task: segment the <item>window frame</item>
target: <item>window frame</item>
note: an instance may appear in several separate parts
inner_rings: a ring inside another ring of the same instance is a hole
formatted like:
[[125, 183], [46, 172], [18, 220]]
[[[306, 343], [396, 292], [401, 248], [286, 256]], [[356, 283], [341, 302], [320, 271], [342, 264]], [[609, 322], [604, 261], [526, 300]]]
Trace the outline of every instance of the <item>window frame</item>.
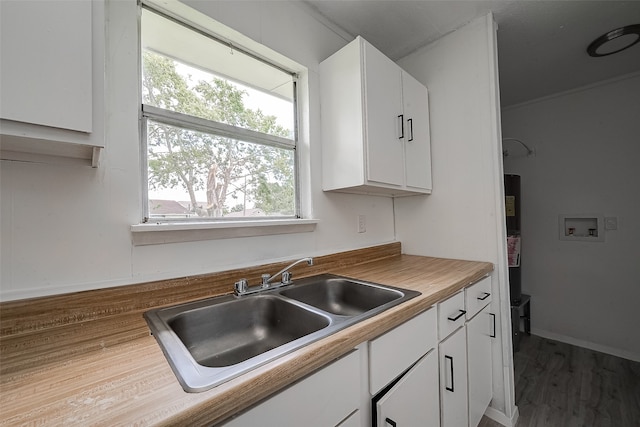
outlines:
[[[142, 85], [139, 86], [139, 126], [142, 199], [142, 224], [187, 224], [191, 223], [212, 224], [221, 224], [243, 222], [265, 222], [272, 221], [278, 224], [284, 222], [303, 218], [302, 213], [301, 199], [299, 142], [298, 73], [277, 64], [244, 48], [219, 37], [214, 33], [192, 25], [187, 21], [168, 14], [143, 2], [139, 2], [139, 54], [138, 81], [142, 82], [142, 55], [144, 51], [142, 39], [141, 11], [145, 9], [200, 35], [219, 43], [227, 45], [233, 50], [250, 57], [291, 76], [292, 80], [293, 126], [293, 139], [268, 134], [149, 105], [142, 102]], [[147, 125], [149, 120], [176, 127], [270, 147], [292, 150], [293, 154], [294, 215], [243, 217], [190, 217], [186, 218], [170, 217], [166, 218], [149, 216], [149, 169]]]

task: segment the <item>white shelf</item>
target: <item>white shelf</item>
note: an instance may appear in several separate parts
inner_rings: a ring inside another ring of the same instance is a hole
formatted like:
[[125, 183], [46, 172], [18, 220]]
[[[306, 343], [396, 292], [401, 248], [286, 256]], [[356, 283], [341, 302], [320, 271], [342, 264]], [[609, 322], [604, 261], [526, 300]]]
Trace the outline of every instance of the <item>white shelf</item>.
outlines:
[[224, 221], [214, 222], [154, 223], [138, 224], [130, 226], [133, 238], [133, 244], [137, 246], [194, 241], [271, 235], [310, 232], [314, 231], [319, 220], [313, 219], [275, 219], [271, 220]]

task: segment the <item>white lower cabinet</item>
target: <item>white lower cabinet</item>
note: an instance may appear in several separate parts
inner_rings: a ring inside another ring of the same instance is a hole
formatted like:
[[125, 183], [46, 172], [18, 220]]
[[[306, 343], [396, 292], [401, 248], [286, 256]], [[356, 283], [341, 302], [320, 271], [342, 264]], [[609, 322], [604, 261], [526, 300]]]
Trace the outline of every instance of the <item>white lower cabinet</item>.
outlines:
[[474, 427], [479, 424], [492, 398], [492, 348], [491, 338], [495, 336], [495, 315], [489, 312], [489, 306], [487, 306], [468, 322], [466, 328], [467, 338], [469, 403], [469, 426]]
[[439, 349], [441, 420], [441, 427], [476, 427], [480, 422], [492, 398], [492, 337], [495, 337], [495, 315], [489, 312], [492, 298], [491, 277], [486, 277], [446, 300], [438, 303], [440, 344]]
[[467, 347], [469, 400], [468, 405], [469, 427], [476, 427], [480, 422], [492, 398], [493, 393], [492, 380], [492, 339], [495, 335], [495, 314], [489, 312], [492, 299], [492, 284], [491, 277], [486, 277], [465, 289]]
[[460, 292], [439, 303], [437, 307], [438, 311], [438, 332], [439, 340], [442, 341], [452, 333], [465, 324], [465, 296], [464, 292]]
[[439, 427], [439, 402], [437, 340], [437, 310], [433, 307], [370, 342], [369, 347], [369, 361], [372, 422], [365, 424], [378, 427], [409, 426]]
[[413, 426], [436, 427], [440, 425], [438, 387], [438, 368], [437, 349], [433, 349], [421, 359], [394, 385], [375, 404], [376, 422], [375, 427]]
[[441, 426], [446, 427], [468, 427], [468, 406], [467, 359], [466, 326], [463, 326], [439, 344], [440, 374]]
[[495, 334], [495, 315], [490, 313], [491, 289], [491, 278], [486, 278], [367, 343], [362, 343], [356, 350], [301, 380], [229, 421], [223, 425], [235, 427], [263, 425], [338, 427], [414, 427], [477, 427], [492, 398], [492, 338]]
[[361, 411], [357, 410], [340, 423], [337, 427], [361, 427], [363, 422], [361, 415]]
[[360, 350], [356, 350], [312, 374], [224, 424], [229, 427], [253, 427], [263, 425], [300, 426], [314, 426], [321, 427], [336, 426], [347, 421], [349, 416], [359, 409], [361, 393], [360, 368]]
[[437, 323], [436, 310], [431, 308], [393, 329], [369, 342], [369, 350], [370, 390], [372, 397], [403, 373], [424, 355], [437, 346]]

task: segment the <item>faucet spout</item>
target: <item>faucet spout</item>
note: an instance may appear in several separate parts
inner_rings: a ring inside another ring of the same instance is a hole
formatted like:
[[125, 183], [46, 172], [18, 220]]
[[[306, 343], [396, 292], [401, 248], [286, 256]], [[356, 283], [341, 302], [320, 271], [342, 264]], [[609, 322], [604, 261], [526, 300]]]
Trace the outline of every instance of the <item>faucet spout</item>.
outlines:
[[307, 262], [307, 265], [312, 266], [313, 264], [313, 257], [305, 257], [294, 262], [288, 266], [276, 273], [272, 276], [268, 277], [263, 276], [263, 285], [267, 285], [273, 281], [278, 276], [282, 275], [281, 284], [290, 284], [292, 274], [288, 271], [296, 265], [303, 262]]
[[[254, 286], [248, 286], [247, 279], [240, 279], [234, 286], [234, 292], [236, 296], [241, 296], [253, 294], [270, 289], [278, 288], [283, 286], [292, 284], [292, 274], [289, 270], [296, 265], [305, 261], [309, 266], [313, 265], [313, 258], [307, 257], [296, 261], [272, 276], [268, 274], [262, 274], [262, 279], [261, 284]], [[271, 282], [280, 275], [282, 276], [281, 282], [271, 285]]]

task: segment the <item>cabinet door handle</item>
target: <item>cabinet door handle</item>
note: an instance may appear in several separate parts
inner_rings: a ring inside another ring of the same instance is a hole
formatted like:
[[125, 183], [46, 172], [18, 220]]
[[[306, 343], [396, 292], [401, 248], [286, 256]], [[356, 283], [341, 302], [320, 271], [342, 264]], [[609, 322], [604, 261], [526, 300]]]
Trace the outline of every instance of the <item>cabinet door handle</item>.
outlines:
[[483, 301], [481, 300], [485, 300], [492, 294], [485, 292], [483, 292], [484, 296], [482, 297], [477, 297], [477, 299]]
[[408, 119], [407, 121], [409, 125], [409, 130], [410, 136], [408, 140], [408, 142], [412, 142], [414, 140], [413, 127], [412, 123], [413, 121], [412, 119]]
[[397, 423], [391, 419], [387, 417], [385, 420], [385, 422], [393, 427], [396, 427], [397, 425]]
[[459, 310], [459, 314], [455, 317], [448, 317], [448, 320], [452, 321], [456, 321], [461, 317], [466, 314], [466, 311], [464, 310]]
[[404, 115], [402, 114], [398, 116], [400, 127], [400, 135], [398, 139], [403, 139], [404, 137]]
[[495, 338], [496, 336], [496, 315], [493, 313], [489, 313], [490, 316], [492, 316], [493, 322], [493, 331], [491, 335], [490, 333], [490, 337]]
[[447, 391], [454, 392], [454, 374], [453, 357], [451, 356], [445, 355], [445, 363], [446, 365], [446, 360], [450, 360], [450, 365], [451, 383], [451, 387], [446, 386], [446, 378], [445, 381], [445, 388]]

